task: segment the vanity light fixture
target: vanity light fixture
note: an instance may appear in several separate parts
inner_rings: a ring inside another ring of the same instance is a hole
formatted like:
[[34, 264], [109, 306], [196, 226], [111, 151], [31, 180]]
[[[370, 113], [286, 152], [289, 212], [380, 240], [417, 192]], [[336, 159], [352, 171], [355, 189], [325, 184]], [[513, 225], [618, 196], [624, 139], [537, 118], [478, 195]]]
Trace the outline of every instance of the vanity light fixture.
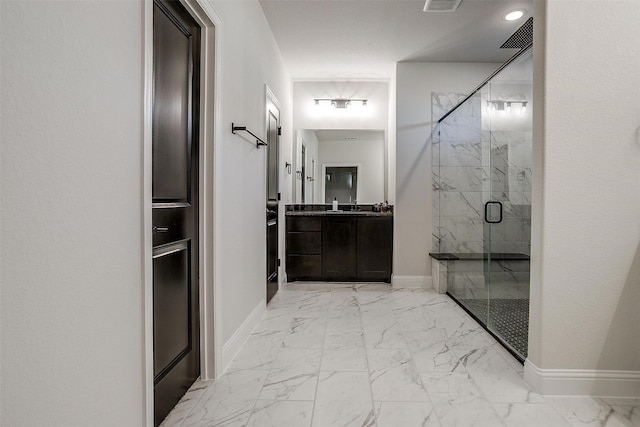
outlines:
[[367, 99], [357, 99], [335, 98], [331, 99], [327, 98], [315, 98], [314, 102], [316, 106], [320, 106], [322, 102], [323, 103], [330, 103], [330, 105], [337, 109], [345, 109], [354, 102], [360, 103], [362, 107], [367, 106]]
[[487, 100], [486, 102], [489, 109], [493, 111], [505, 111], [509, 114], [512, 110], [512, 104], [520, 104], [521, 106], [520, 112], [522, 113], [526, 112], [526, 108], [528, 103], [527, 101], [497, 100]]
[[517, 20], [521, 18], [525, 15], [526, 11], [527, 10], [521, 9], [517, 9], [506, 14], [503, 18], [504, 19], [508, 21], [513, 21]]

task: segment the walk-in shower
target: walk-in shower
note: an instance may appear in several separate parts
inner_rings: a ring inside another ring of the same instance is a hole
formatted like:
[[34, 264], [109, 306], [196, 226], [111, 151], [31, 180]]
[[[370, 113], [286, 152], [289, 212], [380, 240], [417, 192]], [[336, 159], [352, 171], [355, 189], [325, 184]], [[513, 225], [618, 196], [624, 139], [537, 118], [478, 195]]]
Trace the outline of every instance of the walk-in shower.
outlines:
[[434, 266], [434, 279], [441, 291], [445, 291], [480, 322], [521, 360], [526, 359], [529, 310], [529, 296], [532, 160], [532, 51], [531, 47], [524, 49], [471, 94], [432, 93], [433, 130], [433, 226], [432, 255]]

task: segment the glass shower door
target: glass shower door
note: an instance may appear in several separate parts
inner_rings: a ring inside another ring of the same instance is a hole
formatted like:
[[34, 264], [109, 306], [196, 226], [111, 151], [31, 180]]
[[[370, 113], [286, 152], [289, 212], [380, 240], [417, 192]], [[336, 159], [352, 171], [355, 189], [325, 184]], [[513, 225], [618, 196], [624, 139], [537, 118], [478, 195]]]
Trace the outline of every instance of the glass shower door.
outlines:
[[445, 287], [448, 294], [472, 315], [519, 359], [524, 360], [527, 355], [529, 292], [532, 162], [532, 50], [528, 48], [499, 70], [470, 95], [461, 97], [451, 93], [432, 93], [432, 108], [440, 118], [432, 136], [433, 146], [433, 247], [439, 283], [446, 281]]
[[484, 210], [485, 264], [487, 291], [487, 328], [503, 341], [508, 348], [523, 360], [527, 357], [528, 335], [531, 203], [532, 129], [531, 105], [532, 91], [532, 50], [518, 58], [489, 82], [486, 87], [487, 98], [483, 106], [487, 110], [483, 117], [483, 128], [489, 136], [485, 151], [488, 157], [490, 179], [487, 199]]

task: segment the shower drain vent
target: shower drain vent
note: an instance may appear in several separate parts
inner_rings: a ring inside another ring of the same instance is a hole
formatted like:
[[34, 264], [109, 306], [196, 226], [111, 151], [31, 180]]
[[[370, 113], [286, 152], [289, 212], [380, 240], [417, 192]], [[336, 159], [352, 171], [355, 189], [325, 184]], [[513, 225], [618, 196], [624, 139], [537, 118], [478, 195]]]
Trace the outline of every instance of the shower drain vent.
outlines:
[[506, 40], [499, 48], [524, 48], [530, 45], [533, 41], [533, 17], [530, 17], [527, 21]]

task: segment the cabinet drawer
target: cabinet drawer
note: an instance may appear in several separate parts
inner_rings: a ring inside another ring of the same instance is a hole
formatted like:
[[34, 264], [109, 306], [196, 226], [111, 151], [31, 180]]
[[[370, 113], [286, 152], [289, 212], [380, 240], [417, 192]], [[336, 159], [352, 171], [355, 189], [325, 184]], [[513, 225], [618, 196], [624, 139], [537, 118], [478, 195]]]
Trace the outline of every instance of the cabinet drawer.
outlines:
[[286, 218], [287, 231], [294, 231], [298, 232], [307, 231], [321, 231], [321, 217], [312, 217], [298, 216], [294, 217], [290, 216]]
[[294, 254], [305, 254], [320, 255], [322, 247], [321, 244], [322, 240], [322, 236], [321, 232], [291, 232], [287, 232], [287, 253]]

